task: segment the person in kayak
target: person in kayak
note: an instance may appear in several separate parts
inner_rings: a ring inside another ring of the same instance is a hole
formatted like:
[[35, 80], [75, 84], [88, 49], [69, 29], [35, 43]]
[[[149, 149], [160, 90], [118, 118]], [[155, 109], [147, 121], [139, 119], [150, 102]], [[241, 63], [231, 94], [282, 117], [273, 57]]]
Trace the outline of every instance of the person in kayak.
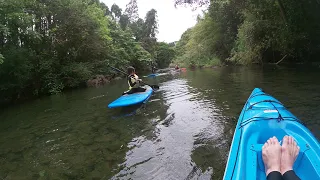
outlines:
[[128, 74], [129, 74], [127, 78], [127, 79], [129, 86], [129, 91], [125, 92], [125, 94], [132, 94], [138, 92], [144, 92], [147, 90], [144, 88], [140, 86], [144, 84], [143, 83], [141, 79], [139, 79], [139, 78], [135, 73], [135, 68], [131, 66], [129, 66], [127, 70]]
[[175, 65], [175, 70], [179, 70], [180, 69], [178, 65]]
[[300, 180], [300, 179], [295, 173], [293, 170], [293, 165], [299, 153], [300, 149], [300, 147], [299, 147], [291, 136], [284, 136], [282, 146], [280, 146], [280, 144], [277, 138], [275, 137], [270, 138], [263, 146], [262, 149], [262, 156], [265, 167], [266, 177], [267, 175], [267, 180]]
[[155, 73], [156, 69], [157, 68], [153, 65], [152, 64], [151, 69], [152, 73]]

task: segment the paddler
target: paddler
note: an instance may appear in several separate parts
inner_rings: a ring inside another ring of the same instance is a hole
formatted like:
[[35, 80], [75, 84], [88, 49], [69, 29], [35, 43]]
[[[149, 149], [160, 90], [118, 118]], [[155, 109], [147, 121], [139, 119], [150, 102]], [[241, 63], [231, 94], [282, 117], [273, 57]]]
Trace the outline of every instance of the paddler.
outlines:
[[129, 91], [126, 92], [126, 94], [130, 94], [138, 92], [145, 92], [146, 89], [140, 86], [144, 84], [143, 83], [141, 79], [139, 79], [139, 78], [135, 73], [135, 68], [131, 66], [130, 65], [127, 69], [128, 74], [129, 74], [127, 78], [129, 86]]
[[177, 65], [175, 65], [175, 70], [179, 70], [179, 66]]
[[150, 64], [152, 73], [154, 74], [157, 68], [156, 69], [156, 64], [152, 62]]
[[155, 73], [156, 69], [156, 68], [153, 64], [151, 67], [152, 73]]

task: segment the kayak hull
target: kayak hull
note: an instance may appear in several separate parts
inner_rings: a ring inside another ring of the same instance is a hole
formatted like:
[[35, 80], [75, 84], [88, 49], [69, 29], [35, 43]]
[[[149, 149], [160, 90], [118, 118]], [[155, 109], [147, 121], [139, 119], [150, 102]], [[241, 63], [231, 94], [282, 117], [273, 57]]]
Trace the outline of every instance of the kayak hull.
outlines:
[[253, 90], [240, 115], [238, 121], [233, 138], [225, 171], [224, 180], [265, 180], [266, 178], [264, 164], [262, 159], [261, 150], [264, 143], [270, 138], [274, 136], [280, 141], [282, 140], [285, 135], [292, 136], [300, 147], [300, 151], [293, 168], [295, 172], [302, 180], [307, 179], [320, 179], [320, 146], [319, 142], [307, 128], [289, 111], [277, 100], [271, 96], [265, 93], [261, 89], [257, 88]]
[[159, 75], [160, 74], [150, 74], [145, 77], [155, 77]]
[[146, 90], [145, 92], [138, 92], [138, 93], [122, 95], [122, 96], [114, 101], [108, 105], [109, 108], [113, 108], [122, 107], [130, 106], [138, 104], [147, 102], [151, 95], [152, 95], [153, 91], [151, 87], [149, 86], [145, 86]]

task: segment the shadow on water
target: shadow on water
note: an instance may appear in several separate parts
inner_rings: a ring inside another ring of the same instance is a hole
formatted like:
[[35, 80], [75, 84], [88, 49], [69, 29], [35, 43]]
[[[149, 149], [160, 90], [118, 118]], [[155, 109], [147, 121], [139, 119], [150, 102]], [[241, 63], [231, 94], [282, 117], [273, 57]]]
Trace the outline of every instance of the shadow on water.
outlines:
[[118, 115], [115, 115], [111, 118], [114, 119], [118, 119], [120, 118], [132, 116], [143, 113], [146, 107], [146, 104], [136, 104], [138, 105], [134, 105], [129, 107], [117, 108], [121, 110], [116, 110], [119, 112]]
[[320, 104], [320, 82], [316, 80], [320, 75], [319, 71], [293, 68], [280, 68], [273, 67], [229, 67], [191, 71], [148, 79], [148, 84], [160, 84], [160, 90], [152, 95], [145, 107], [137, 107], [114, 109], [108, 109], [107, 105], [121, 95], [127, 88], [125, 80], [116, 81], [103, 87], [79, 90], [44, 98], [17, 106], [8, 108], [0, 113], [0, 179], [131, 179], [222, 179], [225, 165], [235, 126], [240, 112], [249, 95], [254, 87], [261, 87], [268, 93], [273, 95], [283, 103], [310, 128], [315, 135], [320, 139]]

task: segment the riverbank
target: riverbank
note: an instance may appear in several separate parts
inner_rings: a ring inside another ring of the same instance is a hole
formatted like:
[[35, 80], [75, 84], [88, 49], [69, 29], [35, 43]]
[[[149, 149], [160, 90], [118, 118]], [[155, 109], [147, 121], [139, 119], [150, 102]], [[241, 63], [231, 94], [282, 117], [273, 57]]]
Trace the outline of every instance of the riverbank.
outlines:
[[[81, 82], [79, 86], [71, 88], [67, 88], [62, 91], [57, 92], [52, 94], [56, 94], [71, 91], [77, 89], [81, 89], [91, 87], [98, 87], [108, 85], [110, 82], [123, 79], [123, 75], [121, 74], [110, 73], [109, 75], [97, 75], [90, 79], [86, 81]], [[283, 62], [277, 65], [275, 64], [266, 63], [268, 64], [252, 64], [244, 67], [256, 66], [261, 67], [265, 66], [277, 69], [281, 69], [294, 68], [298, 69], [302, 71], [314, 70], [318, 70], [320, 67], [319, 63], [303, 63], [293, 64], [291, 63]], [[181, 63], [173, 63], [166, 69], [160, 69], [159, 73], [160, 72], [165, 72], [173, 68], [177, 65], [181, 68], [186, 67], [191, 70], [202, 69], [214, 69], [221, 68], [229, 66], [232, 67], [243, 66], [245, 65], [229, 65], [225, 64], [213, 65], [204, 65], [198, 66], [192, 65], [188, 65]], [[53, 95], [51, 94], [39, 94], [41, 95], [33, 96], [29, 96], [23, 97], [25, 96], [18, 96], [20, 97], [11, 101], [0, 101], [0, 108], [4, 108], [8, 106], [15, 105], [20, 103], [24, 103], [30, 101], [47, 96]], [[143, 74], [147, 74], [147, 72], [142, 72]]]
[[106, 85], [113, 81], [115, 81], [123, 79], [121, 75], [120, 76], [115, 74], [112, 74], [108, 75], [97, 75], [90, 79], [86, 81], [80, 82], [78, 86], [71, 88], [66, 88], [60, 91], [55, 92], [46, 94], [39, 94], [35, 96], [24, 96], [18, 95], [15, 99], [9, 100], [1, 100], [0, 103], [0, 108], [5, 108], [19, 104], [23, 103], [27, 103], [27, 102], [42, 98], [44, 97], [53, 95], [67, 92], [72, 91], [77, 89], [81, 89], [93, 87], [98, 88], [98, 87]]

